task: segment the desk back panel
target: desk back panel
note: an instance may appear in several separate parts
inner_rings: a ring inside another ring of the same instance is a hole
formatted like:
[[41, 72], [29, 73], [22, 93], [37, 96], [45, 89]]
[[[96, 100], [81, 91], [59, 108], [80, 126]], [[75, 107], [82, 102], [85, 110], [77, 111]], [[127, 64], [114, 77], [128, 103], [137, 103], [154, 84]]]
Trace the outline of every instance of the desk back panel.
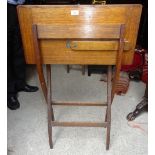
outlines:
[[[33, 41], [32, 26], [33, 24], [40, 25], [50, 25], [54, 26], [57, 25], [64, 27], [64, 30], [68, 26], [78, 27], [87, 25], [93, 25], [95, 29], [95, 25], [112, 24], [125, 24], [125, 44], [122, 63], [125, 64], [131, 64], [133, 59], [134, 50], [136, 42], [137, 37], [142, 6], [138, 4], [134, 5], [130, 4], [130, 5], [43, 5], [24, 5], [18, 6], [18, 13], [23, 43], [24, 51], [27, 64], [35, 64], [34, 47]], [[64, 38], [60, 39], [57, 38], [53, 39], [40, 39], [40, 46], [42, 58], [44, 64], [107, 64], [116, 64], [117, 42], [113, 41], [109, 41], [101, 42], [104, 41], [100, 39], [94, 40], [94, 38], [88, 39], [83, 37], [82, 40], [78, 38], [69, 39], [71, 48], [67, 48], [67, 43], [68, 39]], [[80, 45], [76, 48], [71, 45], [77, 43], [76, 44]], [[86, 32], [88, 29], [86, 27]], [[75, 31], [74, 33], [79, 33]], [[105, 47], [104, 51], [102, 49]], [[74, 34], [70, 34], [71, 36]]]

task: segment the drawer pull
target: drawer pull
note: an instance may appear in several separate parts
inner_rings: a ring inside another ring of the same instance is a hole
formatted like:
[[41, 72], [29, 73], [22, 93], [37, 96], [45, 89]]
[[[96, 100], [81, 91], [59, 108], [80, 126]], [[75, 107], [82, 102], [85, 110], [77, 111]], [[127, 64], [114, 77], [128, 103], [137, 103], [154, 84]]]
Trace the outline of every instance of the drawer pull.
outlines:
[[[70, 40], [69, 45], [68, 47], [72, 49], [72, 50], [85, 51], [85, 50], [91, 51], [95, 50], [93, 51], [114, 51], [118, 50], [119, 44], [119, 42], [117, 41], [71, 41]], [[127, 41], [125, 41], [125, 43], [124, 50], [127, 51], [131, 50], [131, 46], [129, 42]]]

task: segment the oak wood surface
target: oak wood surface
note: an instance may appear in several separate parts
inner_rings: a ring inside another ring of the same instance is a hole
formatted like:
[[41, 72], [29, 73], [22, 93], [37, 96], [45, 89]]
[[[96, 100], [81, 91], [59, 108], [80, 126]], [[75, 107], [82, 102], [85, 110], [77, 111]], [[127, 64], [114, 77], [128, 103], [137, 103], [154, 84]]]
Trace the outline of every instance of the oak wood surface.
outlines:
[[100, 122], [64, 122], [52, 121], [52, 126], [59, 126], [66, 127], [64, 126], [71, 127], [106, 127], [107, 126], [107, 122], [102, 122], [104, 123]]
[[[99, 50], [104, 52], [105, 50], [109, 51], [110, 49], [110, 51], [114, 50], [118, 50], [118, 41], [70, 41], [70, 48], [73, 50], [83, 51], [87, 50], [90, 51], [94, 51]], [[124, 51], [127, 51], [131, 49], [130, 44], [129, 42], [125, 41], [125, 44]]]
[[55, 26], [47, 25], [39, 25], [38, 23], [37, 27], [38, 35], [38, 39], [75, 39], [94, 39], [109, 38], [114, 38], [118, 39], [120, 34], [120, 24], [111, 24], [95, 25], [91, 24], [87, 25], [53, 25]]
[[[48, 5], [40, 6], [32, 5], [34, 6], [28, 5], [24, 5], [18, 6], [18, 13], [20, 24], [24, 49], [25, 56], [27, 64], [35, 64], [34, 51], [33, 39], [32, 32], [32, 24], [43, 25], [41, 24], [50, 25], [62, 25], [64, 28], [70, 25], [76, 25], [76, 27], [80, 26], [89, 25], [114, 24], [125, 24], [125, 39], [130, 45], [130, 49], [123, 53], [123, 57], [122, 64], [129, 64], [132, 62], [134, 50], [136, 42], [140, 18], [142, 6], [137, 4], [131, 4], [127, 5], [54, 5]], [[110, 52], [107, 50], [101, 53], [100, 51], [93, 51], [81, 52], [82, 50], [79, 52], [66, 47], [66, 40], [40, 40], [40, 46], [42, 53], [43, 63], [48, 64], [116, 64], [116, 51], [114, 50]], [[79, 15], [71, 16], [71, 10], [79, 10]], [[75, 41], [74, 39], [70, 41]], [[114, 45], [110, 45], [109, 49], [110, 47]]]

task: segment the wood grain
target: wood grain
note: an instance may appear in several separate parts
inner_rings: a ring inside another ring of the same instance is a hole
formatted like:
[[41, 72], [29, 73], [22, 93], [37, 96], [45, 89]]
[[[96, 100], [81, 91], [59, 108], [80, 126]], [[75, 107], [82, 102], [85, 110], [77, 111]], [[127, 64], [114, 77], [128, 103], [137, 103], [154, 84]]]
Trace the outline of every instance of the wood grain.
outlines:
[[114, 25], [116, 24], [112, 24], [96, 25], [91, 24], [87, 25], [62, 25], [53, 25], [55, 26], [47, 25], [37, 25], [38, 37], [40, 39], [90, 39], [94, 38], [93, 39], [109, 38], [114, 38], [118, 39], [120, 34], [120, 24]]
[[60, 101], [62, 102], [58, 101], [60, 102], [56, 101], [52, 101], [52, 105], [57, 105], [70, 106], [107, 106], [107, 103], [106, 102], [102, 103], [96, 102], [92, 103], [94, 102], [72, 102], [74, 101], [70, 102], [72, 101], [68, 102], [66, 102], [62, 101], [64, 102]]
[[[103, 52], [107, 50], [107, 51], [118, 50], [118, 41], [106, 41], [102, 40], [104, 41], [70, 41], [70, 47], [72, 50], [85, 51], [85, 50], [92, 51], [97, 51], [95, 50], [103, 51]], [[125, 41], [125, 44], [124, 51], [127, 51], [131, 49], [130, 44], [129, 42]]]
[[[42, 6], [40, 5], [36, 6], [26, 5], [18, 6], [18, 12], [24, 47], [24, 51], [27, 64], [33, 64], [35, 63], [32, 33], [32, 24], [39, 24], [62, 25], [62, 26], [75, 25], [79, 26], [82, 25], [90, 25], [107, 24], [111, 23], [116, 24], [125, 24], [126, 28], [125, 33], [125, 40], [130, 43], [130, 50], [123, 52], [123, 57], [122, 64], [130, 64], [133, 59], [133, 55], [136, 42], [140, 19], [142, 6], [135, 4], [131, 4], [127, 5], [54, 5], [46, 5]], [[75, 52], [71, 49], [66, 48], [66, 40], [53, 40], [49, 41], [45, 40], [40, 41], [40, 45], [42, 53], [43, 61], [46, 65], [51, 62], [54, 64], [59, 64], [59, 60], [60, 61], [65, 64], [108, 64], [114, 64], [116, 61], [116, 51], [112, 51], [110, 56], [107, 50], [103, 53], [97, 51], [93, 53], [89, 52], [81, 54]], [[71, 10], [79, 10], [79, 15], [75, 16], [71, 16]], [[107, 59], [111, 60], [110, 63]]]

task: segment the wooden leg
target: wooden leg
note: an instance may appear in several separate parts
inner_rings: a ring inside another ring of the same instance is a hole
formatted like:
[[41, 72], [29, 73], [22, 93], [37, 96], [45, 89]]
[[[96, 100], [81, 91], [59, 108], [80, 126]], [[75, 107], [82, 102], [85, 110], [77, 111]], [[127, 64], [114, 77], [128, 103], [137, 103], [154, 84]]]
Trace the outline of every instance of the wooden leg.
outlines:
[[67, 65], [67, 73], [71, 72], [70, 71], [70, 67], [71, 66]]
[[120, 33], [119, 48], [117, 55], [116, 67], [115, 74], [113, 81], [112, 88], [112, 92], [111, 89], [111, 82], [112, 74], [112, 70], [111, 66], [108, 66], [108, 81], [107, 98], [108, 105], [107, 110], [107, 124], [108, 122], [107, 127], [107, 131], [106, 146], [106, 150], [110, 149], [109, 148], [110, 138], [111, 120], [111, 106], [114, 96], [116, 88], [117, 81], [119, 80], [120, 72], [121, 68], [122, 58], [124, 46], [124, 33], [125, 29], [124, 25], [121, 25]]
[[113, 103], [113, 101], [116, 89], [117, 82], [119, 81], [120, 73], [120, 68], [116, 67], [115, 74], [114, 72], [114, 77], [112, 83], [112, 96], [111, 99]]
[[114, 98], [116, 87], [116, 80], [117, 82], [116, 75], [116, 70], [115, 72], [114, 75], [115, 73], [112, 83], [112, 99], [111, 97], [112, 101], [112, 103]]
[[82, 75], [85, 75], [85, 67], [86, 69], [85, 65], [82, 65]]
[[52, 135], [52, 119], [54, 119], [53, 110], [51, 103], [51, 69], [50, 65], [46, 65], [47, 73], [47, 99], [48, 113], [48, 131], [49, 139], [49, 143], [51, 150], [53, 148]]
[[107, 126], [107, 130], [106, 145], [106, 150], [110, 149], [109, 148], [110, 140], [110, 136], [111, 122], [111, 84], [112, 70], [112, 66], [108, 66], [108, 74], [107, 81], [108, 79], [107, 84], [107, 99], [108, 107], [107, 105], [106, 116]]
[[50, 77], [49, 79], [47, 78], [47, 82], [49, 80], [49, 84], [51, 93], [50, 94], [51, 110], [52, 120], [53, 122], [55, 120], [54, 115], [53, 109], [52, 104], [53, 106], [52, 97], [52, 90], [51, 77], [51, 65], [46, 65], [46, 70], [48, 75], [49, 73]]
[[[52, 119], [55, 119], [54, 118], [53, 113], [52, 107], [51, 104], [51, 69], [50, 65], [48, 65], [46, 66], [47, 72], [47, 86], [46, 85], [46, 84], [43, 72], [42, 63], [41, 54], [39, 49], [37, 32], [37, 26], [35, 25], [34, 24], [32, 28], [34, 40], [33, 41], [35, 50], [35, 54], [37, 70], [39, 77], [40, 82], [43, 92], [45, 99], [47, 103], [48, 115], [48, 126], [49, 142], [51, 150], [53, 148], [52, 137]], [[53, 117], [53, 118], [52, 118], [52, 115]], [[48, 86], [48, 89], [47, 87]]]
[[106, 108], [105, 120], [106, 123], [107, 121], [107, 110]]
[[121, 67], [122, 61], [123, 52], [124, 48], [124, 33], [125, 29], [124, 25], [121, 25], [120, 33], [119, 48], [117, 55], [116, 67], [115, 72], [115, 73], [112, 86], [112, 92], [111, 103], [112, 103], [115, 93], [117, 81], [119, 80]]
[[42, 61], [39, 48], [37, 36], [37, 26], [35, 25], [32, 26], [33, 35], [34, 39], [33, 40], [35, 51], [34, 49], [35, 53], [34, 51], [36, 61], [36, 65], [39, 78], [42, 89], [42, 90], [46, 101], [47, 99], [47, 89], [45, 80], [43, 72], [42, 63]]
[[107, 131], [106, 144], [106, 150], [109, 150], [110, 138], [110, 136], [111, 124], [107, 124]]
[[46, 101], [47, 101], [47, 89], [45, 80], [42, 66], [41, 64], [37, 64], [37, 70], [40, 82], [43, 93]]

